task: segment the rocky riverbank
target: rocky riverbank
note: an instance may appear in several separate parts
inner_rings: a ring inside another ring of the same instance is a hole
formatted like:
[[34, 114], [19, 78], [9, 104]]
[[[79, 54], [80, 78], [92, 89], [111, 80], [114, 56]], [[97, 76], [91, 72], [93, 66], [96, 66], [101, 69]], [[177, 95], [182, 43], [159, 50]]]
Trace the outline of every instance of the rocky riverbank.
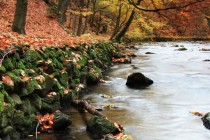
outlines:
[[99, 42], [91, 45], [85, 44], [80, 44], [74, 48], [67, 45], [60, 47], [52, 47], [32, 48], [28, 45], [17, 46], [13, 46], [8, 50], [1, 51], [2, 56], [0, 70], [0, 134], [0, 138], [7, 137], [11, 139], [19, 139], [27, 136], [33, 132], [34, 133], [37, 122], [35, 121], [37, 113], [45, 114], [46, 113], [51, 113], [64, 107], [67, 105], [71, 105], [72, 99], [77, 97], [77, 93], [83, 88], [88, 85], [97, 84], [103, 76], [103, 72], [114, 62], [117, 63], [123, 61], [124, 62], [129, 61], [123, 53], [121, 53], [119, 47], [115, 44], [104, 42]]

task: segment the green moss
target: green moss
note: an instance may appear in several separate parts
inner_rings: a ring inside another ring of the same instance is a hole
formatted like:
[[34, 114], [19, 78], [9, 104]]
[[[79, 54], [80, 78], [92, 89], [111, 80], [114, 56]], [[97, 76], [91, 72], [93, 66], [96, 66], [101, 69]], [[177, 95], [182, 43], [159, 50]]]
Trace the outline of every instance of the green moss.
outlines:
[[28, 50], [24, 53], [23, 58], [24, 56], [24, 61], [26, 64], [35, 62], [36, 61], [43, 58], [41, 57], [40, 53], [39, 55], [37, 51], [33, 50]]
[[29, 114], [34, 114], [35, 113], [35, 109], [34, 108], [31, 104], [30, 100], [27, 98], [25, 99], [24, 100], [23, 98], [22, 103], [18, 108], [20, 110], [23, 112], [25, 113], [23, 114], [31, 115]]
[[41, 97], [45, 97], [55, 84], [54, 78], [51, 77], [47, 74], [45, 74], [43, 75], [45, 80], [44, 81], [41, 85], [42, 87], [41, 92], [40, 90], [39, 94]]
[[20, 98], [17, 94], [13, 94], [11, 95], [10, 95], [14, 104], [14, 105], [18, 105], [22, 104], [22, 102]]
[[14, 66], [11, 59], [9, 58], [5, 58], [2, 63], [2, 64], [5, 68], [7, 71], [12, 71], [14, 68]]
[[72, 81], [71, 79], [70, 86], [68, 86], [72, 89], [75, 89], [77, 84], [81, 83], [80, 82], [80, 79], [73, 79]]
[[4, 101], [7, 103], [11, 104], [13, 107], [14, 104], [13, 99], [9, 96], [7, 92], [3, 90], [1, 93], [4, 95]]
[[[24, 83], [20, 77], [21, 73], [21, 70], [15, 70], [12, 72], [11, 72], [6, 73], [10, 76], [14, 83], [14, 87], [11, 87], [13, 88], [9, 90], [11, 91], [14, 91], [19, 92], [22, 88], [24, 84]], [[8, 86], [7, 90], [9, 88]]]
[[6, 68], [2, 65], [0, 67], [0, 73], [5, 73], [6, 72]]
[[63, 66], [57, 59], [53, 58], [52, 60], [52, 64], [55, 69], [60, 69], [60, 71], [63, 67]]
[[13, 129], [12, 126], [8, 126], [4, 127], [1, 133], [5, 135], [7, 135], [11, 133]]
[[89, 121], [88, 119], [87, 126], [87, 131], [96, 136], [97, 137], [102, 137], [104, 135], [109, 134], [113, 134], [117, 132], [117, 129], [115, 125], [107, 119], [103, 117], [97, 116], [93, 116]]
[[42, 105], [42, 98], [40, 97], [36, 94], [32, 94], [29, 98], [31, 102], [32, 105], [38, 110], [40, 110]]
[[60, 103], [61, 102], [54, 102], [53, 104], [49, 104], [43, 101], [42, 103], [42, 107], [41, 111], [43, 114], [48, 113], [52, 113], [57, 110], [61, 108]]
[[33, 91], [37, 89], [41, 89], [41, 87], [38, 83], [36, 79], [32, 78], [31, 80], [26, 81], [26, 83], [24, 83], [24, 86], [21, 91], [20, 96], [26, 96], [32, 93], [33, 93]]
[[53, 87], [53, 91], [58, 92], [61, 90], [64, 90], [65, 89], [59, 82], [56, 78], [54, 79], [55, 85]]
[[19, 69], [25, 69], [26, 68], [22, 61], [19, 61], [17, 64], [16, 68]]
[[3, 108], [4, 100], [4, 96], [0, 91], [0, 113], [3, 111], [4, 107]]
[[61, 85], [65, 87], [68, 87], [68, 77], [69, 79], [68, 74], [66, 71], [60, 71], [62, 72], [58, 72], [54, 73], [55, 78], [56, 78]]

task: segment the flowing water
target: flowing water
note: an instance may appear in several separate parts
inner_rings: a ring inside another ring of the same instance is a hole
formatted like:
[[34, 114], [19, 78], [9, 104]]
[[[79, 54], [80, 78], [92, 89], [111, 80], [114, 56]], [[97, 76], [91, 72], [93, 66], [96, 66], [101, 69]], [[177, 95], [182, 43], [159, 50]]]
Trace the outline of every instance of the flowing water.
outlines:
[[[192, 42], [166, 42], [164, 43], [146, 43], [135, 47], [140, 48], [134, 53], [138, 56], [132, 60], [132, 64], [138, 69], [134, 69], [130, 64], [115, 65], [109, 70], [108, 74], [105, 78], [106, 82], [89, 88], [88, 93], [83, 98], [88, 99], [94, 106], [102, 106], [108, 104], [113, 104], [119, 108], [105, 109], [103, 112], [108, 118], [124, 126], [125, 131], [129, 134], [136, 140], [210, 140], [210, 130], [206, 129], [203, 125], [200, 117], [192, 115], [190, 112], [194, 110], [204, 112], [210, 112], [210, 61], [202, 61], [206, 59], [210, 59], [210, 51], [200, 51], [200, 49], [205, 48], [210, 49], [210, 43]], [[91, 116], [87, 113], [78, 113], [76, 110], [70, 109], [64, 112], [68, 114], [72, 117], [73, 123], [70, 129], [64, 132], [58, 134], [46, 135], [43, 134], [39, 135], [40, 140], [48, 139], [57, 140], [68, 140], [72, 139], [83, 140], [91, 140], [85, 130], [85, 121]], [[144, 89], [139, 90], [128, 88], [125, 84], [128, 75], [135, 72], [141, 72], [146, 76], [150, 78], [154, 81], [154, 84]], [[176, 51], [177, 48], [171, 46], [175, 44], [184, 45], [187, 50], [185, 51]], [[102, 94], [107, 94], [112, 96], [112, 98], [101, 98]], [[147, 52], [152, 52], [156, 54], [144, 54]]]

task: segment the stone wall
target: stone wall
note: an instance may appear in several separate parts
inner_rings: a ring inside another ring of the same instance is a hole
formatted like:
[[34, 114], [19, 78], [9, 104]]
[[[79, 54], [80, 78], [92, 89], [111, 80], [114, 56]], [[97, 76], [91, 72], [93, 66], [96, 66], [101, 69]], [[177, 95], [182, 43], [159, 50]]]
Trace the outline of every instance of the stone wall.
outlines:
[[[28, 135], [32, 131], [34, 131], [36, 124], [35, 119], [37, 113], [51, 113], [59, 109], [67, 104], [71, 104], [72, 99], [77, 96], [77, 92], [84, 86], [98, 83], [100, 78], [103, 76], [103, 71], [107, 69], [112, 63], [112, 58], [118, 54], [119, 50], [116, 46], [110, 43], [100, 42], [92, 45], [80, 44], [76, 47], [62, 46], [64, 47], [57, 47], [31, 48], [27, 45], [17, 46], [13, 46], [13, 51], [5, 56], [2, 62], [0, 69], [0, 138], [10, 135], [10, 139], [17, 139]], [[4, 49], [1, 54], [6, 53]]]

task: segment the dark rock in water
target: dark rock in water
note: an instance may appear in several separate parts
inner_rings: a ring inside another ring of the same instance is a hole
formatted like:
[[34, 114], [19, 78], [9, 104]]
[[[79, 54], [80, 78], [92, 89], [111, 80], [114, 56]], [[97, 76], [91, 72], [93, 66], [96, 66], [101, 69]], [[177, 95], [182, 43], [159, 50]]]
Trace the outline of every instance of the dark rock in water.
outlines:
[[139, 73], [134, 73], [128, 76], [127, 80], [126, 85], [132, 88], [142, 88], [150, 85], [153, 84], [153, 80], [150, 79], [143, 75], [142, 73], [138, 72]]
[[205, 62], [210, 61], [210, 59], [206, 59], [202, 61], [207, 61]]
[[156, 54], [152, 52], [151, 52], [147, 52], [144, 54]]
[[71, 125], [72, 121], [70, 120], [69, 116], [62, 113], [63, 112], [57, 111], [59, 112], [54, 113], [54, 120], [55, 118], [53, 125], [53, 130], [57, 131], [66, 129], [67, 127]]
[[177, 49], [177, 51], [186, 51], [188, 49], [184, 47], [180, 47], [182, 48]]
[[133, 65], [131, 65], [133, 69], [139, 69], [137, 66]]
[[97, 138], [101, 138], [104, 136], [102, 135], [110, 134], [114, 134], [119, 132], [118, 128], [113, 124], [115, 123], [110, 122], [110, 121], [103, 117], [97, 116], [93, 116], [89, 121], [88, 119], [87, 126], [87, 130], [92, 136], [92, 137]]
[[210, 112], [206, 114], [200, 119], [203, 121], [203, 125], [208, 129], [210, 129]]

